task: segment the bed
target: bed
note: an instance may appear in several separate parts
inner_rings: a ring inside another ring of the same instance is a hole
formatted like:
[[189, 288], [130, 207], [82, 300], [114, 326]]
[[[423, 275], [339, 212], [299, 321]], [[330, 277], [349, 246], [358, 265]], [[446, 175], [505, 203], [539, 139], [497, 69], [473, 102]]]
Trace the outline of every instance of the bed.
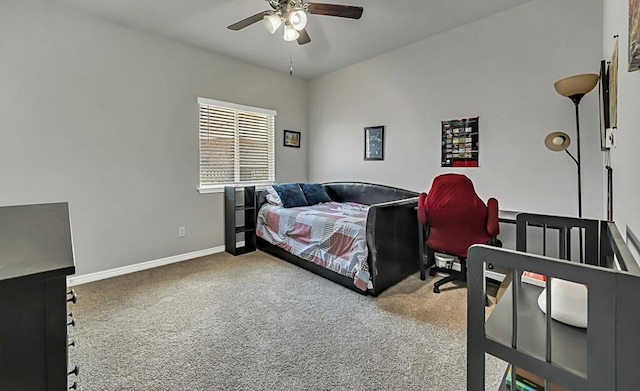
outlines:
[[334, 182], [321, 184], [331, 201], [312, 205], [287, 208], [269, 204], [266, 190], [257, 194], [258, 212], [256, 226], [257, 245], [259, 249], [318, 274], [362, 294], [377, 295], [418, 270], [419, 262], [417, 219], [415, 210], [418, 193], [388, 186], [357, 182]]

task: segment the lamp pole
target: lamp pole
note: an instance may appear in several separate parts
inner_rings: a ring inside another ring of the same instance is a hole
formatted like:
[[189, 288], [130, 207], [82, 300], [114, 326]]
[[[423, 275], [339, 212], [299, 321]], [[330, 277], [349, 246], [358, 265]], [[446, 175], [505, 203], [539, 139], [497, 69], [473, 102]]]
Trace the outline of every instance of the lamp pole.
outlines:
[[[559, 80], [554, 83], [555, 90], [561, 95], [569, 98], [573, 101], [575, 108], [576, 125], [577, 159], [573, 157], [569, 151], [565, 150], [577, 165], [578, 183], [578, 217], [582, 219], [581, 159], [580, 130], [579, 117], [579, 104], [583, 96], [589, 92], [597, 85], [600, 76], [597, 74], [582, 74], [572, 76]], [[583, 230], [581, 227], [579, 232], [580, 244], [580, 261], [584, 262], [583, 253]], [[549, 148], [552, 150], [561, 150], [554, 148]]]
[[[579, 104], [584, 94], [576, 94], [569, 97], [573, 102], [575, 107], [576, 127], [577, 161], [575, 158], [577, 165], [578, 187], [578, 217], [582, 219], [582, 207], [581, 164], [581, 153], [580, 134], [579, 111]], [[580, 228], [579, 235], [579, 240], [580, 262], [583, 263], [584, 261], [583, 248], [583, 233], [582, 228]]]
[[[579, 111], [579, 104], [584, 94], [571, 95], [570, 99], [574, 102], [575, 109], [576, 125], [576, 133], [577, 155], [576, 163], [577, 165], [578, 187], [578, 217], [581, 218], [582, 216], [582, 195], [581, 188], [582, 190], [581, 181], [581, 153], [580, 134]], [[582, 241], [582, 235], [580, 235], [581, 243]], [[581, 244], [580, 244], [582, 249], [582, 242]]]

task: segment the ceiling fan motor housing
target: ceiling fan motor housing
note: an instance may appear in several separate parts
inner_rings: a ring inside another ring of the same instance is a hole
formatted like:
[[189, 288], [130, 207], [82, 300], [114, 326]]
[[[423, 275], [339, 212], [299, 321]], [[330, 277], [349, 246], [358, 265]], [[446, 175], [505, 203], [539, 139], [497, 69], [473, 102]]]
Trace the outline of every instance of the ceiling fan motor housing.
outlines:
[[293, 8], [301, 8], [305, 5], [304, 4], [303, 0], [266, 0], [274, 10], [281, 10], [285, 8], [289, 10]]
[[[305, 5], [302, 0], [267, 0], [274, 10], [270, 15], [266, 15], [265, 19], [273, 15], [277, 15], [285, 26], [299, 31], [305, 28], [307, 20]], [[272, 34], [278, 26], [279, 28], [280, 23], [270, 22], [273, 24], [267, 27]], [[294, 32], [290, 32], [289, 38], [285, 35], [286, 40], [293, 40], [297, 39], [297, 34], [293, 37]]]
[[240, 30], [260, 21], [265, 21], [265, 25], [269, 32], [274, 33], [280, 26], [284, 24], [284, 39], [287, 41], [296, 41], [301, 45], [308, 44], [311, 40], [308, 33], [305, 29], [307, 21], [307, 14], [323, 15], [330, 16], [354, 19], [360, 19], [363, 12], [363, 7], [337, 4], [317, 3], [314, 2], [308, 3], [303, 0], [266, 0], [273, 10], [264, 11], [244, 19], [228, 26], [228, 29], [236, 31]]

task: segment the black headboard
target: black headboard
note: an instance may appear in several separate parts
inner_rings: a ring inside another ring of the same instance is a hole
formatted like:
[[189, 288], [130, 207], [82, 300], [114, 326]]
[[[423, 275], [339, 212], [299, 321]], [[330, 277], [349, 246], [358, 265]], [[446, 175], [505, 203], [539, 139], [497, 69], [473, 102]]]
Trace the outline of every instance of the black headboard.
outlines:
[[337, 202], [354, 202], [367, 205], [371, 205], [379, 203], [395, 201], [419, 196], [419, 193], [403, 189], [383, 185], [358, 182], [331, 182], [322, 184], [330, 198]]
[[[354, 202], [366, 205], [371, 205], [379, 203], [395, 201], [409, 198], [418, 197], [419, 193], [407, 190], [384, 185], [359, 182], [329, 182], [322, 184], [324, 189], [333, 201], [340, 202]], [[257, 192], [257, 198], [256, 202], [257, 210], [266, 203], [266, 195], [269, 193], [265, 190]]]

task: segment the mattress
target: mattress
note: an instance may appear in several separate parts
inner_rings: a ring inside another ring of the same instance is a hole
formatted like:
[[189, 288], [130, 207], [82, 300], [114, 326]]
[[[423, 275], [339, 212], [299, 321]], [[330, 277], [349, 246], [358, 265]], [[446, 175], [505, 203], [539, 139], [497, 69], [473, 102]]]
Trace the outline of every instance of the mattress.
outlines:
[[372, 288], [367, 260], [368, 254], [366, 239], [366, 222], [369, 206], [350, 202], [345, 203], [330, 202], [310, 206], [287, 208], [266, 203], [260, 210], [257, 217], [256, 232], [257, 236], [299, 257], [342, 275], [352, 278], [356, 287], [363, 291]]

